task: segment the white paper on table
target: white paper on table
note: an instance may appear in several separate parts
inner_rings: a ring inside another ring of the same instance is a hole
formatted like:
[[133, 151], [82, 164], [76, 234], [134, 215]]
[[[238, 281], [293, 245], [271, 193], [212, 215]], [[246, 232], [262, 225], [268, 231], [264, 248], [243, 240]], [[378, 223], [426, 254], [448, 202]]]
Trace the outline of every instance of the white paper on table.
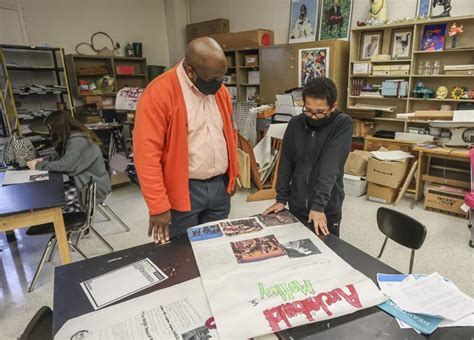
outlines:
[[411, 154], [403, 151], [397, 151], [373, 151], [372, 150], [371, 155], [380, 160], [385, 161], [396, 161], [414, 157]]
[[474, 313], [474, 299], [461, 292], [458, 288], [448, 283], [437, 273], [433, 273], [427, 277], [416, 279], [411, 276], [404, 280], [397, 290], [392, 290], [390, 297], [400, 308], [408, 312], [437, 316], [453, 321], [456, 321], [469, 315]]
[[90, 340], [95, 339], [105, 340], [130, 339], [218, 339], [217, 333], [204, 290], [200, 278], [196, 278], [125, 302], [83, 315], [68, 321], [64, 324], [54, 338], [55, 340], [86, 339]]
[[40, 181], [45, 181], [49, 180], [49, 175], [48, 171], [30, 170], [20, 170], [18, 171], [6, 171], [4, 176], [2, 185], [9, 185], [27, 183], [35, 182]]
[[163, 281], [168, 278], [149, 258], [147, 258], [91, 279], [80, 283], [81, 287], [95, 310], [102, 308], [149, 287]]
[[313, 233], [299, 222], [268, 227], [252, 218], [242, 218], [209, 223], [208, 238], [204, 240], [196, 240], [191, 243], [209, 303], [217, 324], [219, 336], [224, 339], [246, 339], [302, 325], [346, 315], [382, 303], [387, 299], [369, 278], [353, 268], [338, 256]]

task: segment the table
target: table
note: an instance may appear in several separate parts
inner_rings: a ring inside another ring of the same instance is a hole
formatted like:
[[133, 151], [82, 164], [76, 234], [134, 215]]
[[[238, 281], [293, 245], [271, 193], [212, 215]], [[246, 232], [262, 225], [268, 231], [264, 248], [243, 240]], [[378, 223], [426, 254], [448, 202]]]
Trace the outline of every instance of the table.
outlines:
[[[0, 184], [0, 232], [5, 231], [10, 231], [18, 228], [33, 227], [37, 225], [48, 223], [53, 223], [58, 244], [59, 251], [62, 264], [66, 264], [71, 262], [65, 227], [62, 212], [62, 208], [65, 203], [64, 187], [62, 174], [54, 173], [49, 173], [49, 180], [29, 183], [4, 186]], [[3, 182], [4, 173], [0, 173], [0, 183]]]
[[[55, 267], [53, 330], [55, 335], [67, 320], [93, 311], [93, 308], [78, 283], [147, 257], [159, 266], [169, 277], [163, 282], [133, 295], [123, 300], [127, 300], [198, 277], [199, 273], [191, 246], [186, 236], [182, 236], [172, 240], [170, 244], [158, 245], [151, 243], [59, 267]], [[291, 336], [298, 339], [363, 339], [425, 339], [412, 330], [401, 330], [394, 318], [376, 307], [372, 307], [352, 314], [333, 319], [315, 323], [280, 332], [283, 336]], [[376, 282], [376, 276], [377, 272], [388, 273], [398, 273], [397, 271], [356, 248], [332, 235], [320, 237], [328, 246], [347, 262]], [[443, 328], [436, 330], [429, 339], [463, 339], [470, 338], [474, 331], [474, 327], [466, 328]]]
[[439, 184], [463, 188], [471, 190], [471, 185], [469, 182], [433, 176], [431, 176], [427, 173], [429, 166], [429, 162], [431, 158], [439, 158], [443, 159], [470, 162], [469, 149], [459, 149], [442, 147], [428, 148], [420, 146], [413, 148], [413, 151], [418, 152], [418, 167], [416, 177], [417, 177], [415, 195], [415, 202], [419, 201], [424, 191], [424, 182], [426, 181]]

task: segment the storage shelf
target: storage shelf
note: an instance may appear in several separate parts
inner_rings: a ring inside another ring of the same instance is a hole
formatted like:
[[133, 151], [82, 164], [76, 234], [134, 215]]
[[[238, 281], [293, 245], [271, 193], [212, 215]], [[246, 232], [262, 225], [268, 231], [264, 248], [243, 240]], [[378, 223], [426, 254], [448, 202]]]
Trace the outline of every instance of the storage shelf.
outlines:
[[388, 97], [378, 97], [372, 96], [349, 96], [349, 98], [354, 99], [362, 99], [379, 100], [407, 100], [407, 98]]
[[410, 100], [419, 101], [429, 101], [448, 102], [470, 102], [474, 103], [474, 99], [456, 99], [448, 98], [444, 99], [432, 98], [427, 99], [421, 98], [412, 98], [412, 97], [408, 99]]
[[378, 117], [374, 117], [372, 118], [368, 118], [375, 121], [385, 121], [392, 122], [405, 123], [405, 120], [403, 120], [395, 118], [390, 118]]
[[402, 63], [409, 64], [411, 63], [411, 59], [406, 59], [408, 60], [397, 60], [383, 61], [379, 61], [361, 60], [351, 61], [351, 63], [362, 63], [381, 64], [385, 64]]
[[259, 84], [254, 84], [243, 83], [239, 84], [239, 86], [250, 87], [258, 87], [261, 85]]
[[2, 44], [1, 47], [3, 49], [14, 50], [33, 51], [31, 52], [38, 51], [60, 51], [60, 48], [48, 47], [27, 46]]
[[395, 79], [404, 78], [408, 78], [411, 76], [407, 75], [372, 75], [362, 74], [360, 75], [354, 74], [349, 76], [352, 78], [391, 78]]
[[93, 77], [97, 77], [112, 76], [111, 73], [105, 73], [101, 74], [90, 74], [86, 75], [76, 74], [76, 77], [80, 78]]
[[90, 96], [94, 96], [111, 97], [115, 96], [118, 94], [115, 92], [111, 93], [103, 94], [97, 93], [93, 93], [87, 94], [79, 93], [78, 95], [82, 97]]
[[414, 51], [414, 54], [421, 54], [436, 53], [441, 54], [439, 53], [444, 53], [469, 52], [474, 52], [474, 48], [457, 48], [455, 49], [449, 49], [438, 51]]
[[240, 66], [237, 68], [242, 69], [259, 69], [259, 66]]
[[117, 74], [117, 77], [145, 77], [148, 75], [144, 74]]
[[58, 95], [67, 94], [67, 91], [64, 90], [59, 93], [50, 92], [42, 93], [31, 93], [25, 94], [13, 93], [13, 95], [21, 97], [36, 96], [54, 95]]
[[413, 78], [474, 78], [474, 75], [448, 75], [442, 74], [444, 75], [412, 75]]
[[59, 67], [21, 67], [11, 66], [7, 66], [7, 70], [16, 71], [58, 71], [63, 72], [65, 68]]

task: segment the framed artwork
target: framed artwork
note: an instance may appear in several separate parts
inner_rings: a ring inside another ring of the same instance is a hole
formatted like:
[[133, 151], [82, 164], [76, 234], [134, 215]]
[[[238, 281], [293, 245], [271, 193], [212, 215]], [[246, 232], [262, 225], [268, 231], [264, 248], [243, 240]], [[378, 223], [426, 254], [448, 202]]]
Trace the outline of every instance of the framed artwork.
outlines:
[[380, 30], [375, 32], [373, 31], [371, 32], [366, 32], [361, 34], [360, 50], [359, 52], [360, 56], [360, 60], [370, 60], [372, 56], [379, 55], [381, 52], [383, 40], [383, 34]]
[[289, 43], [311, 42], [316, 40], [317, 21], [319, 8], [319, 0], [291, 0], [291, 10], [289, 34]]
[[322, 5], [320, 13], [319, 25], [319, 40], [341, 39], [348, 40], [350, 32], [352, 14], [353, 0], [322, 0]]
[[424, 26], [423, 34], [421, 43], [420, 48], [421, 51], [439, 51], [443, 50], [445, 39], [447, 24], [434, 24], [432, 25], [428, 25]]
[[298, 86], [302, 87], [308, 82], [316, 78], [321, 77], [329, 77], [329, 69], [330, 47], [319, 47], [317, 48], [300, 49], [298, 55]]
[[431, 11], [431, 0], [418, 0], [416, 15], [416, 17], [425, 18], [429, 18]]
[[392, 59], [410, 59], [411, 57], [412, 40], [413, 32], [411, 29], [402, 29], [398, 30], [392, 30], [391, 51], [391, 55]]

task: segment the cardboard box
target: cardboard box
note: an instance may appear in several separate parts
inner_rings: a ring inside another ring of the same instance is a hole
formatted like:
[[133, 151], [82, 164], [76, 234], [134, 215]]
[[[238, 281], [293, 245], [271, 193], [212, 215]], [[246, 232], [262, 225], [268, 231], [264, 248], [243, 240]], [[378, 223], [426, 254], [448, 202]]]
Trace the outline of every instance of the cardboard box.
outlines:
[[216, 34], [210, 35], [225, 49], [266, 46], [273, 45], [274, 41], [274, 35], [273, 31], [264, 29], [257, 29], [257, 30], [238, 32], [234, 33], [220, 34]]
[[258, 71], [249, 71], [248, 74], [248, 84], [257, 85], [261, 84], [260, 83], [260, 72]]
[[350, 153], [348, 158], [345, 164], [344, 171], [345, 174], [357, 176], [367, 176], [368, 161], [370, 157], [370, 152], [366, 151], [359, 150], [355, 150]]
[[131, 75], [135, 74], [135, 70], [134, 66], [129, 65], [131, 66], [121, 65], [123, 66], [117, 66], [116, 69], [116, 73], [119, 75]]
[[454, 115], [454, 111], [440, 111], [431, 110], [427, 111], [415, 111], [414, 113], [414, 117], [412, 118], [419, 120], [452, 120]]
[[249, 102], [254, 102], [258, 101], [258, 89], [255, 87], [247, 87], [246, 90], [246, 101]]
[[363, 121], [357, 120], [353, 120], [353, 136], [355, 137], [359, 137], [363, 136], [363, 137], [372, 135], [374, 131], [374, 123], [372, 122]]
[[374, 65], [373, 68], [373, 75], [390, 75], [391, 70], [390, 65]]
[[364, 63], [354, 63], [353, 66], [353, 73], [354, 75], [363, 74], [370, 74], [371, 72], [371, 64], [367, 62], [362, 62]]
[[383, 186], [373, 183], [369, 182], [367, 189], [367, 200], [373, 201], [390, 205], [394, 202], [397, 196], [398, 190], [393, 188]]
[[219, 18], [213, 20], [196, 23], [187, 25], [187, 40], [188, 42], [199, 37], [212, 35], [230, 33], [230, 23], [228, 19]]
[[363, 195], [367, 192], [367, 182], [365, 177], [349, 175], [344, 175], [344, 191], [346, 195], [353, 197], [359, 197]]
[[452, 213], [466, 217], [467, 217], [467, 213], [462, 210], [461, 207], [464, 203], [464, 194], [468, 192], [461, 189], [452, 187], [444, 186], [431, 185], [427, 190], [425, 196], [424, 207], [433, 209], [448, 213]]
[[244, 59], [244, 63], [246, 67], [258, 67], [259, 65], [259, 60], [258, 55], [246, 55]]
[[371, 156], [368, 161], [367, 174], [367, 181], [373, 183], [385, 186], [396, 189], [400, 186], [406, 174], [408, 163], [407, 159], [400, 161], [385, 161], [379, 160]]

